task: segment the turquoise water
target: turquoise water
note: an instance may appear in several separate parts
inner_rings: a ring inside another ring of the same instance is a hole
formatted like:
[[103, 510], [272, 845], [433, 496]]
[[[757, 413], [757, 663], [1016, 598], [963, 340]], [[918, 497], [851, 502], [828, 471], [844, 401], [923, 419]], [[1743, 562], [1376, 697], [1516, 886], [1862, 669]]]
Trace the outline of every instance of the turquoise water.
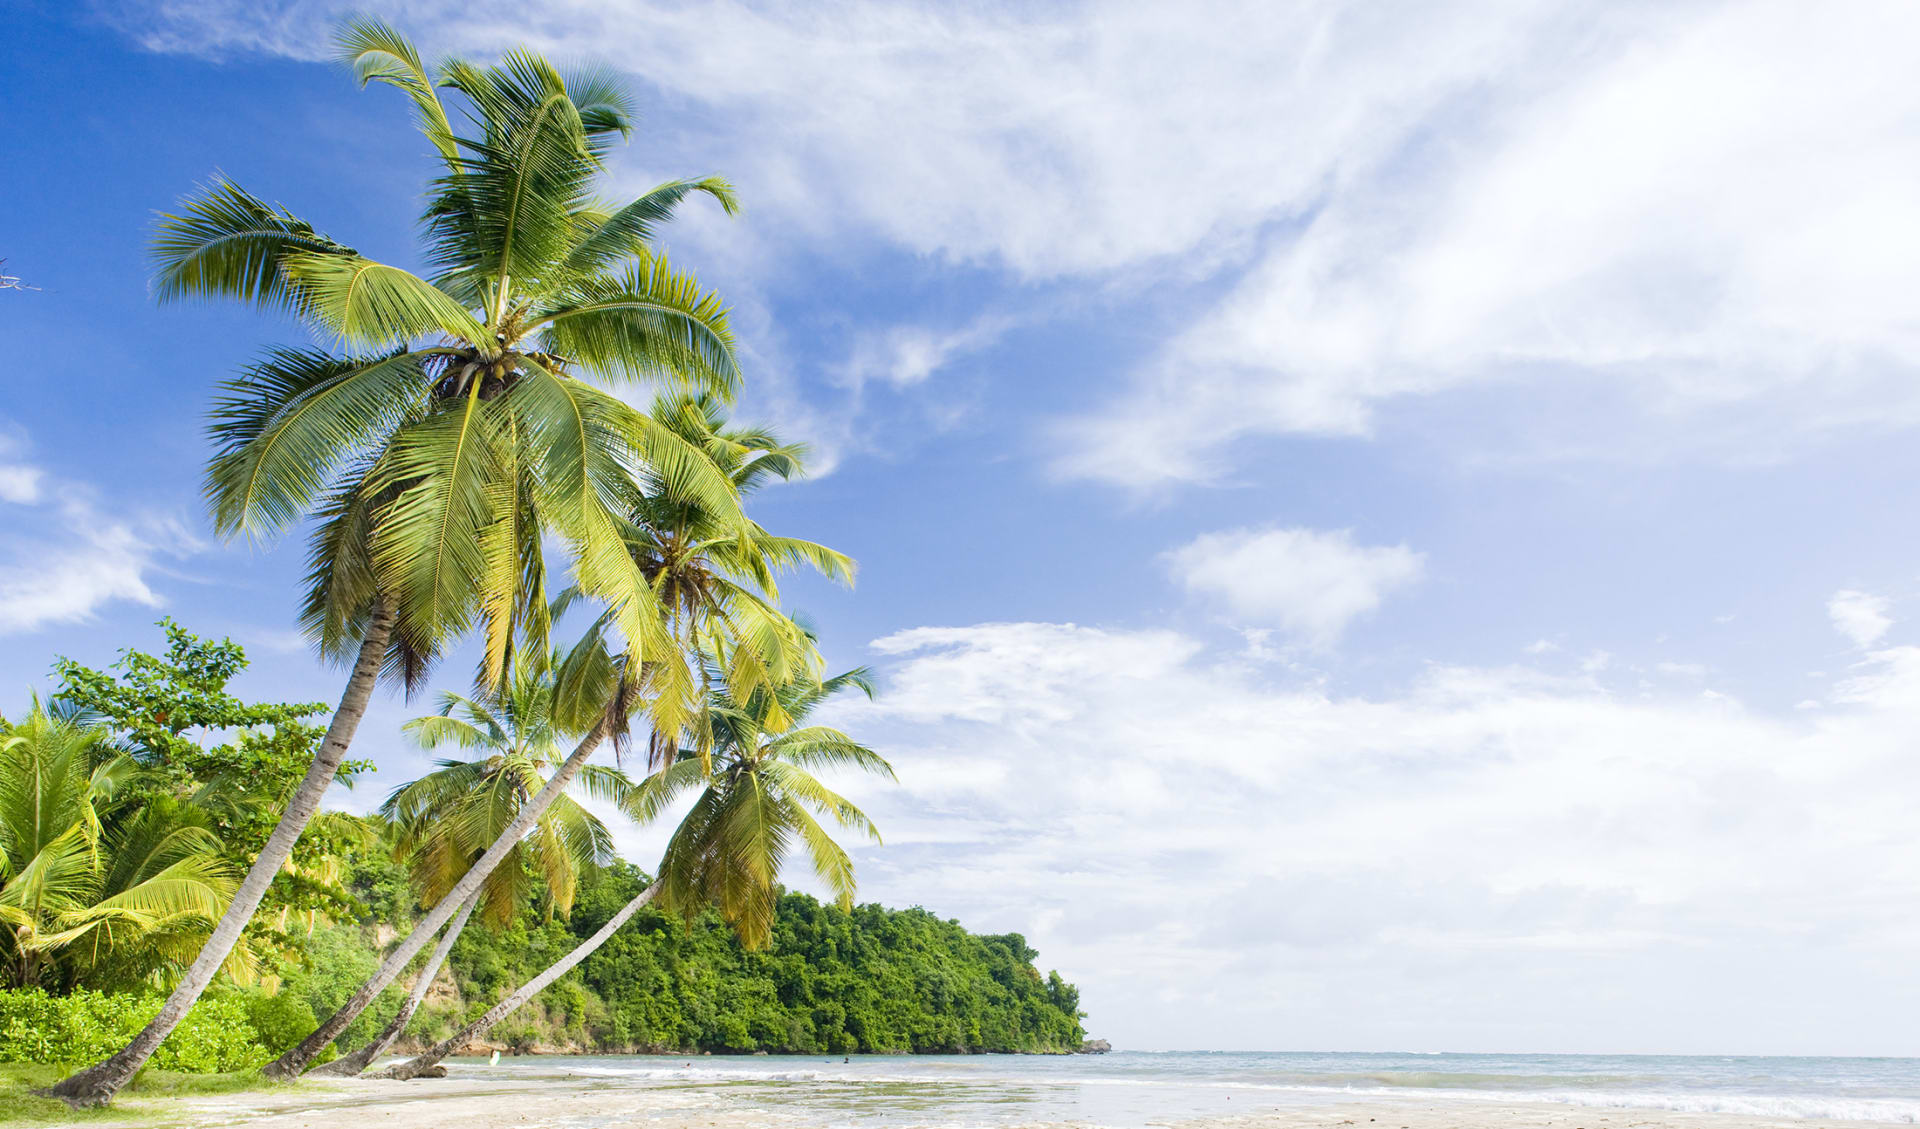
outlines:
[[1920, 1123], [1920, 1059], [1655, 1056], [1177, 1052], [1121, 1052], [1100, 1056], [842, 1056], [555, 1057], [453, 1061], [460, 1075], [514, 1077], [570, 1075], [620, 1089], [635, 1087], [656, 1091], [668, 1105], [703, 1103], [796, 1126], [991, 1127], [1054, 1121], [1137, 1129], [1195, 1118], [1381, 1098], [1555, 1103], [1598, 1108], [1735, 1113], [1776, 1118]]

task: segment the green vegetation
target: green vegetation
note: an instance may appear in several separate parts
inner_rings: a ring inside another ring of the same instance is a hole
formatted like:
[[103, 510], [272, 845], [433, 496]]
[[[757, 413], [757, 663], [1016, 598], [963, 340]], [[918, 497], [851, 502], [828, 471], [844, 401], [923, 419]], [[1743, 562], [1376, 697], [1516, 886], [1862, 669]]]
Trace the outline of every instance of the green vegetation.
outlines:
[[[492, 1031], [491, 1043], [512, 1050], [851, 1053], [1066, 1052], [1081, 1044], [1077, 991], [1054, 974], [1042, 975], [1032, 963], [1036, 955], [1019, 935], [978, 936], [921, 909], [893, 910], [870, 904], [845, 910], [803, 894], [780, 896], [766, 949], [750, 950], [716, 911], [706, 910], [689, 924], [678, 915], [648, 905], [585, 961]], [[468, 928], [454, 946], [440, 988], [428, 997], [402, 1046], [440, 1041], [593, 933], [646, 885], [636, 868], [618, 864], [585, 874], [568, 918], [548, 918], [537, 906], [522, 911], [505, 929]], [[353, 957], [370, 962], [373, 947], [363, 932], [337, 927], [326, 932], [329, 963]], [[303, 980], [288, 990], [305, 992], [316, 1011], [338, 1000], [328, 985]], [[375, 860], [355, 880], [368, 894], [388, 881], [387, 863]], [[330, 987], [344, 995], [344, 976]]]
[[[83, 990], [64, 996], [51, 996], [36, 988], [0, 993], [0, 1061], [71, 1066], [88, 1062], [110, 1053], [148, 1023], [163, 1001], [157, 993], [109, 994]], [[160, 1070], [197, 1074], [236, 1072], [258, 1067], [268, 1057], [262, 1052], [276, 1033], [284, 1039], [286, 1009], [300, 1010], [302, 1006], [293, 996], [267, 996], [259, 992], [230, 991], [209, 994], [161, 1045], [151, 1061]]]
[[[748, 951], [715, 914], [704, 914], [691, 931], [665, 912], [647, 912], [583, 964], [576, 1012], [548, 1005], [548, 1023], [578, 1014], [593, 1045], [805, 1053], [1070, 1052], [1082, 1043], [1077, 992], [1055, 973], [1043, 979], [1032, 963], [1037, 955], [1019, 935], [979, 936], [927, 912], [862, 905], [849, 912], [798, 893], [780, 897], [768, 949]], [[593, 923], [596, 892], [574, 914], [576, 932]], [[587, 1024], [596, 1000], [606, 1009], [604, 1025], [596, 1030]], [[612, 874], [604, 885], [631, 888], [632, 876]]]
[[[862, 830], [866, 819], [805, 770], [835, 765], [889, 772], [882, 759], [837, 730], [803, 723], [835, 691], [870, 688], [858, 671], [735, 703], [723, 688], [709, 702], [707, 763], [691, 744], [665, 773], [637, 785], [607, 766], [582, 775], [588, 788], [644, 817], [690, 788], [704, 796], [677, 831], [669, 896], [652, 905], [643, 872], [610, 856], [607, 830], [571, 800], [551, 808], [482, 890], [486, 910], [453, 942], [444, 972], [401, 1037], [402, 1049], [451, 1037], [640, 900], [629, 921], [486, 1037], [509, 1050], [849, 1053], [1068, 1052], [1081, 1043], [1077, 993], [1055, 974], [1043, 977], [1020, 936], [975, 936], [924, 911], [852, 905], [852, 862], [806, 810]], [[0, 729], [0, 913], [7, 913], [7, 991], [0, 991], [0, 1062], [71, 1068], [107, 1056], [146, 1026], [231, 882], [201, 891], [195, 881], [232, 873], [226, 840], [287, 787], [281, 731], [198, 725], [166, 729], [164, 743], [141, 734], [156, 712], [184, 711], [188, 698], [218, 699], [246, 659], [234, 643], [208, 641], [166, 621], [167, 659], [130, 650], [106, 673], [59, 661], [64, 695]], [[485, 759], [445, 762], [425, 779], [396, 788], [385, 818], [332, 817], [343, 825], [289, 860], [290, 895], [262, 911], [255, 942], [152, 1054], [153, 1070], [211, 1076], [251, 1072], [294, 1045], [367, 980], [382, 961], [382, 939], [411, 926], [496, 830], [502, 804], [511, 809], [538, 788], [551, 756], [551, 675], [525, 675], [493, 706], [449, 694], [442, 714], [407, 726], [419, 739], [480, 749]], [[839, 904], [779, 891], [773, 880], [789, 839], [803, 839]], [[382, 994], [345, 1029], [343, 1045], [369, 1045], [403, 1005], [397, 987]], [[128, 867], [143, 853], [115, 850], [155, 826], [171, 829], [174, 861]], [[63, 862], [71, 905], [46, 898], [48, 843], [75, 845]], [[301, 707], [231, 705], [186, 716], [292, 718]], [[196, 902], [102, 894], [144, 877]], [[762, 831], [749, 850], [727, 827], [745, 822]], [[92, 709], [63, 696], [77, 685]], [[767, 731], [776, 704], [785, 729]]]

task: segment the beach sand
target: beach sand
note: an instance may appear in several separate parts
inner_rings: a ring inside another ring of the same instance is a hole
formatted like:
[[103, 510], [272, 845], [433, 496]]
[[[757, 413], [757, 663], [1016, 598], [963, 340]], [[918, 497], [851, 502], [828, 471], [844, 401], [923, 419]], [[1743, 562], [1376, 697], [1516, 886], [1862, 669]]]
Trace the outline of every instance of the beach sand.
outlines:
[[[293, 1089], [126, 1102], [128, 1129], [161, 1123], [191, 1127], [244, 1126], [279, 1129], [575, 1129], [645, 1126], [649, 1129], [794, 1129], [777, 1116], [742, 1117], [742, 1111], [696, 1093], [618, 1085], [590, 1078], [509, 1080], [461, 1078], [457, 1066], [451, 1077], [399, 1083], [377, 1079], [309, 1079]], [[1882, 1124], [1856, 1121], [1774, 1119], [1731, 1114], [1602, 1109], [1552, 1104], [1458, 1101], [1411, 1098], [1332, 1102], [1319, 1106], [1166, 1122], [1170, 1129], [1831, 1129]], [[938, 1113], [928, 1113], [923, 1125], [940, 1126]]]

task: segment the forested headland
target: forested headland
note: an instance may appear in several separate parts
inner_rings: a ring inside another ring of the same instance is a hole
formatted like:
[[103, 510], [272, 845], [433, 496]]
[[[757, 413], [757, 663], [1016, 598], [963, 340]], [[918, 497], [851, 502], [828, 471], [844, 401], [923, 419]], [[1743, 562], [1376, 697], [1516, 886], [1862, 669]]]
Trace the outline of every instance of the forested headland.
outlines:
[[[1019, 934], [977, 935], [921, 909], [894, 910], [867, 903], [848, 912], [791, 891], [781, 896], [769, 947], [751, 952], [715, 913], [702, 913], [692, 922], [649, 907], [528, 1008], [493, 1030], [490, 1044], [507, 1051], [857, 1053], [1070, 1052], [1082, 1044], [1077, 990], [1054, 973], [1042, 976], [1033, 963], [1038, 955]], [[645, 877], [628, 865], [618, 864], [589, 874], [566, 921], [529, 909], [504, 930], [470, 930], [463, 935], [415, 1024], [414, 1042], [427, 1043], [445, 1036], [480, 1003], [489, 1003], [592, 933], [636, 893]], [[335, 926], [314, 940], [325, 952], [325, 975], [311, 974], [297, 986], [321, 1009], [370, 971], [373, 956], [365, 930]], [[366, 1021], [369, 1035], [384, 1023], [390, 1007]], [[384, 873], [370, 865], [366, 878]]]

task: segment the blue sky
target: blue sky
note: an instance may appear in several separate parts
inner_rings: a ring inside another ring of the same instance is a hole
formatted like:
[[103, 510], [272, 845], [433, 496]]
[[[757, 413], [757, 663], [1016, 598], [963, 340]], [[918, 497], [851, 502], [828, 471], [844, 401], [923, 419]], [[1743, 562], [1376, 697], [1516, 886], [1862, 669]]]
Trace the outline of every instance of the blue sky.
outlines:
[[[876, 664], [885, 693], [837, 716], [896, 760], [899, 789], [850, 782], [889, 839], [859, 856], [866, 896], [1025, 934], [1085, 991], [1092, 1030], [1128, 1047], [1594, 1050], [1913, 1053], [1920, 859], [1907, 801], [1919, 786], [1920, 655], [1905, 624], [1915, 597], [1920, 249], [1920, 95], [1905, 75], [1910, 9], [1752, 4], [809, 6], [578, 1], [526, 6], [412, 0], [373, 5], [434, 52], [492, 52], [517, 40], [631, 73], [644, 106], [642, 130], [610, 167], [616, 190], [717, 171], [740, 186], [742, 217], [692, 205], [666, 237], [676, 259], [731, 297], [752, 383], [739, 411], [815, 444], [817, 477], [763, 496], [762, 521], [855, 554], [857, 590], [794, 582], [836, 665]], [[292, 633], [300, 545], [221, 544], [198, 506], [202, 414], [214, 382], [295, 328], [238, 309], [154, 306], [143, 256], [151, 215], [218, 170], [382, 260], [413, 262], [412, 220], [430, 165], [396, 95], [359, 91], [325, 60], [330, 4], [49, 3], [8, 7], [0, 257], [32, 289], [0, 291], [0, 332], [14, 345], [0, 413], [0, 682], [21, 702], [57, 653], [102, 663], [164, 615], [249, 645], [259, 695], [331, 700], [339, 685]], [[397, 733], [410, 708], [384, 701], [357, 742], [382, 771], [339, 803], [363, 809], [425, 762]], [[627, 849], [645, 859], [657, 832], [627, 831]]]

